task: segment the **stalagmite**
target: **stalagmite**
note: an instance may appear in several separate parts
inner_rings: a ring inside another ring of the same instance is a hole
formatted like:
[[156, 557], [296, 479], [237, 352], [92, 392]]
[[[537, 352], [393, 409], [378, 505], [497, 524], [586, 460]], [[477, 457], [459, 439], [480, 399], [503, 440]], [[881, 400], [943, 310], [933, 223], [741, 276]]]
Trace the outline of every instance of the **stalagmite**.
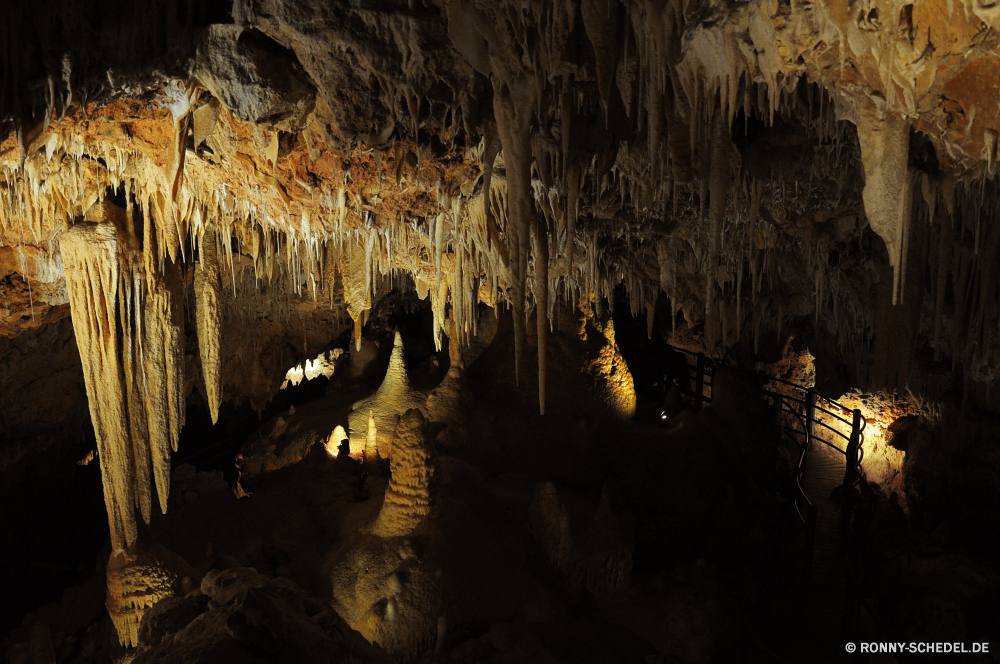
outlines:
[[137, 543], [111, 555], [106, 572], [107, 586], [106, 606], [123, 646], [132, 647], [139, 645], [139, 633], [143, 618], [159, 601], [187, 593], [193, 585], [198, 583], [198, 573], [182, 557], [160, 545], [141, 546]]
[[344, 549], [345, 554], [331, 571], [332, 606], [348, 625], [370, 641], [405, 660], [417, 658], [433, 644], [442, 610], [442, 596], [445, 585], [438, 556], [428, 549], [438, 548], [434, 531], [427, 526], [433, 510], [432, 493], [435, 470], [433, 450], [425, 418], [417, 409], [411, 409], [403, 414], [393, 437], [394, 452], [391, 463], [391, 478], [380, 510], [374, 522]]
[[378, 460], [377, 440], [378, 436], [377, 425], [375, 420], [373, 411], [369, 410], [364, 449], [363, 450], [363, 459], [365, 464], [369, 466], [377, 464]]
[[[391, 458], [391, 443], [397, 417], [411, 408], [425, 407], [426, 393], [410, 389], [401, 334], [397, 331], [394, 337], [394, 345], [388, 369], [381, 385], [374, 395], [354, 404], [353, 409], [348, 418], [352, 454], [362, 453], [373, 441], [380, 457], [384, 459]], [[374, 440], [370, 440], [373, 435], [378, 437]]]
[[392, 440], [393, 455], [391, 464], [392, 478], [386, 491], [383, 506], [370, 532], [380, 537], [402, 537], [410, 534], [428, 519], [431, 509], [430, 484], [434, 474], [432, 451], [428, 438], [427, 423], [419, 410], [411, 409], [404, 413], [395, 429]]
[[325, 448], [328, 454], [335, 457], [339, 455], [340, 447], [341, 443], [349, 438], [343, 426], [341, 425], [337, 425], [329, 437], [325, 445]]
[[200, 259], [195, 270], [194, 288], [195, 286], [197, 330], [202, 369], [209, 406], [213, 424], [217, 422], [222, 396], [221, 329], [221, 279], [217, 249], [217, 241], [214, 233], [206, 233], [200, 245]]

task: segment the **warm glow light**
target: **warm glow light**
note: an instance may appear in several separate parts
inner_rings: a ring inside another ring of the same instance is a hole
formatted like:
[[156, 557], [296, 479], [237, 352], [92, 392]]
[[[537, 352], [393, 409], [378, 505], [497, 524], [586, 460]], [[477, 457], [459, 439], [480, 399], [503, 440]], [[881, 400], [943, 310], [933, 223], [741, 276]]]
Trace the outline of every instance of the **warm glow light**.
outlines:
[[[862, 459], [862, 468], [868, 481], [877, 483], [887, 495], [896, 492], [903, 510], [907, 509], [906, 495], [903, 489], [902, 470], [905, 453], [889, 445], [888, 429], [898, 418], [910, 415], [933, 416], [933, 406], [928, 404], [916, 405], [919, 399], [909, 399], [883, 393], [873, 394], [853, 390], [836, 399], [843, 410], [821, 399], [817, 405], [815, 430], [819, 436], [845, 451], [851, 434], [854, 408], [860, 410], [865, 422]], [[789, 338], [781, 361], [769, 366], [758, 365], [758, 369], [801, 386], [810, 387], [815, 385], [815, 359], [809, 351], [795, 351]], [[845, 456], [825, 445], [817, 445], [816, 451], [842, 462]], [[769, 388], [788, 396], [797, 396], [797, 390], [774, 382]], [[833, 417], [820, 409], [830, 410], [837, 417]]]
[[928, 415], [927, 406], [921, 407], [905, 398], [884, 394], [873, 394], [852, 392], [842, 396], [839, 402], [848, 408], [856, 408], [860, 410], [867, 423], [864, 434], [862, 467], [868, 480], [879, 484], [886, 494], [896, 493], [904, 510], [907, 510], [906, 496], [903, 487], [902, 467], [906, 453], [893, 447], [889, 443], [888, 428], [899, 418], [910, 415]]
[[286, 372], [285, 380], [280, 389], [286, 389], [289, 385], [297, 386], [304, 380], [311, 380], [321, 375], [328, 378], [333, 375], [337, 359], [344, 353], [343, 349], [337, 348], [323, 353], [311, 360], [307, 360], [302, 364], [297, 365]]
[[334, 457], [338, 457], [341, 443], [349, 438], [343, 426], [338, 425], [331, 433], [325, 446], [325, 448], [329, 456]]

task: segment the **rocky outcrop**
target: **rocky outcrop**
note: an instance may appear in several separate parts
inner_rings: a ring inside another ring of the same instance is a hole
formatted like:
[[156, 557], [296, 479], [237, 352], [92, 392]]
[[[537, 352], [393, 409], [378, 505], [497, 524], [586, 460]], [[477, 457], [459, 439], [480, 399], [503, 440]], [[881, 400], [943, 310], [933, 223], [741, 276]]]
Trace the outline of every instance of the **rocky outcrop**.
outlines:
[[192, 590], [196, 580], [196, 573], [183, 559], [159, 545], [147, 548], [133, 545], [112, 555], [107, 568], [107, 580], [108, 592], [106, 606], [118, 632], [119, 638], [123, 645], [136, 646], [139, 642], [140, 625], [144, 617], [158, 601]]
[[[322, 605], [287, 578], [267, 579], [248, 570], [230, 569], [217, 575], [216, 582], [226, 573], [231, 582], [224, 590], [215, 585], [212, 600], [196, 591], [186, 597], [162, 600], [143, 619], [139, 652], [132, 659], [132, 663], [225, 661], [252, 664], [268, 662], [294, 662], [317, 663], [335, 661], [351, 651], [359, 653], [359, 643], [341, 633], [344, 627], [333, 614], [317, 610]], [[382, 661], [378, 652], [370, 648], [362, 653], [366, 661]], [[215, 599], [226, 599], [222, 605]], [[248, 584], [245, 579], [256, 579]]]
[[356, 540], [344, 553], [344, 559], [332, 570], [333, 607], [344, 620], [372, 643], [376, 643], [391, 653], [409, 657], [417, 656], [436, 644], [438, 637], [438, 620], [442, 613], [441, 582], [433, 560], [426, 555], [429, 520], [432, 508], [433, 457], [425, 419], [417, 409], [411, 409], [404, 414], [393, 434], [392, 478], [386, 491], [382, 507], [368, 534]]
[[392, 443], [398, 420], [404, 413], [413, 408], [425, 409], [427, 394], [410, 388], [401, 334], [397, 331], [394, 336], [394, 343], [389, 365], [381, 385], [373, 395], [354, 404], [353, 410], [348, 419], [352, 454], [362, 455], [369, 446], [366, 441], [372, 434], [369, 421], [374, 422], [375, 448], [380, 458], [389, 459], [392, 455]]
[[239, 119], [288, 132], [298, 132], [304, 128], [308, 117], [315, 107], [316, 90], [311, 79], [302, 68], [294, 54], [259, 31], [251, 28], [235, 25], [213, 25], [208, 30], [206, 41], [201, 47], [191, 72], [193, 77], [199, 81]]
[[607, 483], [602, 487], [600, 501], [596, 508], [570, 489], [558, 488], [550, 482], [537, 484], [529, 511], [532, 530], [535, 539], [556, 571], [578, 587], [598, 595], [603, 595], [628, 588], [631, 582], [632, 560], [635, 544], [634, 534], [635, 520], [614, 498]]

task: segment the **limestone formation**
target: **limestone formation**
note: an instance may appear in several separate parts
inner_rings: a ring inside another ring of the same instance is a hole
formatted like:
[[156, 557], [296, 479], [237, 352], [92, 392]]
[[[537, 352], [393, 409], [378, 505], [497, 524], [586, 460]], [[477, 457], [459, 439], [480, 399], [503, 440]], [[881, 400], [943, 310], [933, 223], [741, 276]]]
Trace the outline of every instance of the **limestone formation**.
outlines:
[[[635, 412], [636, 397], [632, 376], [615, 342], [614, 324], [609, 320], [603, 324], [595, 322], [598, 333], [603, 336], [603, 342], [598, 346], [597, 355], [584, 368], [593, 378], [598, 395], [608, 408], [612, 412], [622, 419], [629, 419]], [[587, 325], [585, 316], [583, 325]]]
[[394, 336], [394, 343], [389, 365], [382, 383], [375, 394], [354, 404], [352, 412], [349, 416], [349, 429], [352, 454], [368, 454], [369, 438], [376, 432], [375, 443], [378, 455], [385, 460], [392, 457], [391, 443], [398, 418], [410, 408], [423, 408], [427, 397], [425, 393], [410, 388], [401, 334], [397, 331]]
[[[449, 355], [450, 362], [449, 369], [442, 381], [427, 396], [425, 408], [428, 419], [435, 422], [450, 423], [455, 423], [463, 420], [462, 403], [468, 386], [465, 379], [465, 360], [462, 346], [457, 342], [449, 344]], [[449, 339], [456, 338], [453, 325], [449, 335]]]
[[178, 275], [172, 270], [163, 275], [147, 273], [140, 257], [135, 255], [131, 238], [120, 229], [114, 217], [118, 211], [106, 203], [101, 213], [109, 218], [98, 223], [86, 221], [73, 225], [63, 236], [61, 247], [67, 263], [67, 277], [74, 327], [84, 363], [84, 374], [98, 445], [113, 541], [117, 551], [136, 539], [134, 511], [138, 506], [144, 520], [149, 523], [154, 480], [162, 511], [166, 511], [169, 483], [169, 451], [176, 448], [184, 415], [181, 392], [183, 388], [182, 307]]
[[195, 271], [196, 312], [198, 340], [203, 374], [208, 401], [213, 423], [218, 420], [218, 410], [222, 400], [222, 362], [221, 277], [218, 257], [217, 238], [213, 232], [203, 238], [200, 247], [201, 256]]
[[342, 425], [337, 425], [334, 430], [330, 435], [325, 446], [327, 453], [331, 456], [338, 456], [341, 444], [345, 441], [349, 442], [349, 438]]
[[379, 457], [377, 442], [378, 438], [378, 433], [377, 424], [374, 416], [373, 411], [369, 411], [364, 448], [362, 453], [362, 457], [365, 465], [371, 468], [377, 465]]
[[[427, 518], [428, 445], [414, 414], [459, 429], [473, 340], [498, 319], [513, 327], [512, 370], [518, 387], [537, 386], [537, 413], [556, 413], [552, 362], [569, 304], [581, 305], [592, 342], [582, 371], [621, 420], [636, 415], [637, 387], [616, 342], [612, 315], [646, 315], [646, 338], [661, 337], [715, 354], [745, 356], [802, 334], [851, 386], [937, 396], [961, 391], [964, 403], [999, 413], [1000, 339], [1000, 188], [1000, 7], [992, 0], [869, 0], [817, 3], [703, 0], [434, 0], [374, 3], [308, 0], [93, 2], [49, 0], [42, 9], [20, 0], [4, 14], [0, 64], [0, 335], [28, 346], [51, 338], [38, 331], [71, 317], [100, 465], [115, 562], [139, 541], [137, 515], [150, 524], [155, 501], [166, 512], [171, 466], [189, 407], [205, 406], [213, 421], [246, 403], [261, 416], [280, 389], [317, 372], [317, 352], [354, 343], [345, 377], [358, 382], [375, 358], [372, 329], [391, 330], [384, 304], [428, 307], [433, 347], [453, 349], [449, 375], [430, 393], [412, 389], [398, 332], [383, 384], [348, 415], [349, 450], [369, 465], [391, 458], [394, 478], [371, 536], [389, 548], [368, 554], [381, 572], [362, 600], [342, 610], [371, 637], [400, 652], [418, 652], [431, 640], [423, 622], [398, 631], [433, 586], [429, 570], [411, 593], [400, 579], [419, 558], [405, 538]], [[25, 393], [0, 397], [4, 469], [25, 453], [23, 403], [42, 389], [6, 379]], [[564, 561], [580, 542], [544, 489], [539, 496], [550, 558]], [[627, 575], [623, 544], [598, 574], [592, 560], [573, 562], [594, 588], [617, 587]], [[122, 637], [134, 641], [134, 620], [116, 603]], [[290, 420], [278, 418], [268, 436], [280, 437]]]
[[416, 546], [415, 538], [426, 537], [432, 510], [432, 484], [434, 480], [434, 460], [426, 420], [418, 409], [410, 409], [404, 413], [393, 434], [392, 476], [381, 508], [367, 535], [350, 548], [344, 561], [335, 568], [331, 578], [334, 594], [334, 607], [350, 626], [391, 653], [413, 657], [425, 652], [437, 639], [438, 618], [441, 614], [441, 583], [432, 563], [417, 553], [427, 545]]
[[404, 413], [394, 431], [392, 443], [393, 454], [391, 463], [392, 478], [385, 494], [384, 504], [372, 528], [372, 534], [385, 538], [407, 536], [426, 522], [431, 512], [430, 486], [434, 475], [433, 458], [426, 421], [418, 409], [410, 409]]
[[437, 638], [438, 617], [441, 611], [441, 596], [440, 581], [432, 566], [419, 558], [415, 544], [404, 538], [373, 538], [356, 542], [348, 558], [334, 569], [331, 579], [333, 590], [333, 607], [349, 626], [370, 642], [379, 645], [392, 654], [410, 659], [420, 656], [433, 646]]
[[550, 482], [537, 484], [529, 511], [532, 531], [537, 542], [556, 571], [578, 586], [598, 595], [602, 595], [626, 589], [631, 582], [632, 560], [635, 544], [635, 519], [617, 503], [606, 481], [602, 488], [600, 501], [596, 509], [567, 488], [558, 488]]
[[159, 601], [187, 591], [193, 583], [189, 575], [193, 573], [185, 562], [176, 555], [160, 546], [149, 548], [133, 546], [113, 554], [107, 568], [107, 608], [123, 645], [135, 647], [139, 642], [139, 628], [145, 614]]

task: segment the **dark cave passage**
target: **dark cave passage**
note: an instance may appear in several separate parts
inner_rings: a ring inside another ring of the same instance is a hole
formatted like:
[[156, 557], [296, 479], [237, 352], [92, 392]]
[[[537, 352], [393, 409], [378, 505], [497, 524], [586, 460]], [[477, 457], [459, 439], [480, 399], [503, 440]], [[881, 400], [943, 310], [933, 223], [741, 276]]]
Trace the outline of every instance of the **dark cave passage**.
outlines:
[[937, 661], [923, 652], [869, 653], [871, 644], [952, 643], [971, 649], [948, 659], [983, 664], [1000, 653], [1000, 191], [1000, 10], [983, 0], [955, 9], [949, 0], [848, 9], [829, 3], [609, 0], [229, 1], [12, 0], [0, 28], [0, 555], [0, 664], [301, 663], [547, 664], [886, 663]]

